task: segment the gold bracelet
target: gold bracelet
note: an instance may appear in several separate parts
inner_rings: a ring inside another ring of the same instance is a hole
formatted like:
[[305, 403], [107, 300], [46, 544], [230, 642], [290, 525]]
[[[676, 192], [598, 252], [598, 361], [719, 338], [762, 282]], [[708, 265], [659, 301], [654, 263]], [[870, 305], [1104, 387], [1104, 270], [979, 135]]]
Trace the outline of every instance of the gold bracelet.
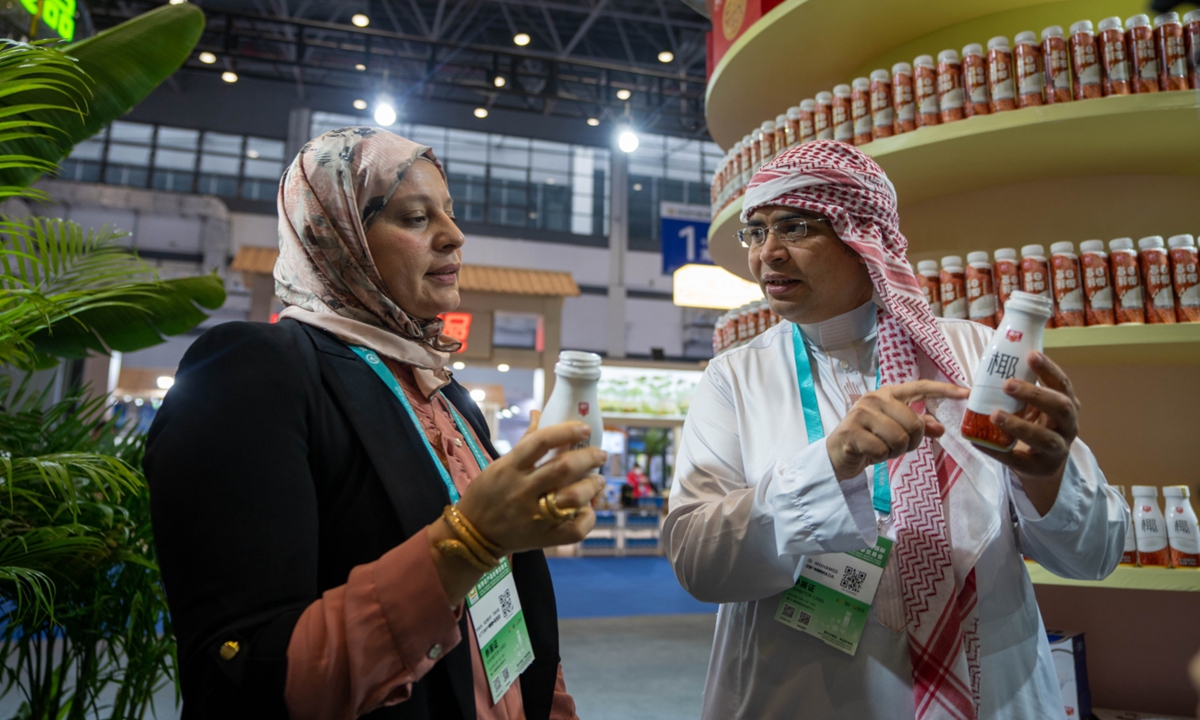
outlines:
[[465, 516], [461, 512], [456, 505], [450, 505], [447, 509], [461, 524], [466, 531], [492, 556], [499, 557], [504, 554], [502, 548], [485, 538]]
[[476, 569], [486, 572], [492, 569], [495, 566], [488, 566], [476, 557], [465, 544], [457, 540], [448, 539], [439, 541], [434, 546], [445, 555], [451, 555], [464, 559]]
[[459, 542], [470, 552], [479, 563], [489, 569], [496, 567], [500, 564], [500, 560], [492, 553], [487, 550], [483, 546], [466, 527], [466, 521], [462, 514], [455, 512], [453, 506], [446, 506], [443, 513], [443, 518], [457, 537]]

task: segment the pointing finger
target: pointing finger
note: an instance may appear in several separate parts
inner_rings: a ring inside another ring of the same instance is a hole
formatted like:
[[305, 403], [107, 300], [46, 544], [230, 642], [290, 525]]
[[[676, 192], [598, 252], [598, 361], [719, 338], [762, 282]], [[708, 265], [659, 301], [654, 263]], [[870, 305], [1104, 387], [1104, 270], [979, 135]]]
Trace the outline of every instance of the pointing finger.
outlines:
[[970, 394], [970, 389], [947, 383], [929, 380], [919, 380], [891, 386], [885, 386], [884, 390], [889, 390], [893, 398], [906, 404], [929, 398], [964, 399]]

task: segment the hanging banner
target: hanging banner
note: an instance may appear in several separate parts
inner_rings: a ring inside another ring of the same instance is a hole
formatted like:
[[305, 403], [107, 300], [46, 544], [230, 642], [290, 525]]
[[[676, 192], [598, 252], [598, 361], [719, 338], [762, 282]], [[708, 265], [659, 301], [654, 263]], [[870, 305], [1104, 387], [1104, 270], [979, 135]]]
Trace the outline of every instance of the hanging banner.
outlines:
[[708, 252], [708, 234], [711, 216], [711, 208], [704, 205], [693, 205], [669, 202], [662, 202], [660, 208], [660, 233], [663, 265], [662, 270], [663, 275], [671, 275], [680, 267], [690, 264], [714, 264]]

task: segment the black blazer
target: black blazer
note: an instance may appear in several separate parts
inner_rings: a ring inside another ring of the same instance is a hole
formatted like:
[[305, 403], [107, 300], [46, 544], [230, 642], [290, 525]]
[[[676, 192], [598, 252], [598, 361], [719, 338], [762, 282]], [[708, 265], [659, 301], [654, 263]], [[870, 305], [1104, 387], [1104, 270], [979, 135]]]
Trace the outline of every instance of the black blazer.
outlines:
[[[450, 497], [406, 412], [366, 364], [333, 335], [288, 319], [274, 325], [231, 321], [207, 332], [192, 345], [151, 428], [144, 467], [149, 482], [155, 541], [178, 644], [185, 718], [287, 718], [284, 696], [288, 643], [299, 615], [326, 590], [345, 583], [352, 568], [375, 560], [438, 518]], [[513, 572], [536, 660], [520, 679], [526, 715], [531, 720], [548, 719], [559, 661], [555, 599], [547, 564], [541, 550], [514, 555]], [[476, 719], [466, 613], [460, 624], [464, 639], [415, 684], [409, 701], [370, 713], [371, 718], [427, 720]], [[496, 458], [482, 414], [461, 386], [454, 382], [443, 390]], [[220, 646], [233, 639], [241, 648], [232, 660], [220, 659]]]

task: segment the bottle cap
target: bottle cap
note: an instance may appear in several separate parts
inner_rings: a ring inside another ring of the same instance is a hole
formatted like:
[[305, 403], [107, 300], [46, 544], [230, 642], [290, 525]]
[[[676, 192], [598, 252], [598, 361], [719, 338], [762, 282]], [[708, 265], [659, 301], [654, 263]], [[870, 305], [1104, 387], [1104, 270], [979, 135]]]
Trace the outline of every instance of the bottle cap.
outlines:
[[1167, 241], [1170, 248], [1188, 247], [1195, 247], [1195, 241], [1192, 235], [1187, 234], [1171, 236]]
[[1017, 256], [1016, 250], [1012, 248], [1002, 248], [994, 251], [994, 256], [995, 260], [1016, 260]]
[[912, 65], [919, 67], [934, 68], [935, 64], [931, 55], [922, 55], [915, 58]]
[[1112, 29], [1123, 31], [1123, 26], [1120, 18], [1115, 16], [1113, 17], [1105, 18], [1099, 22], [1098, 27], [1099, 31], [1103, 32], [1107, 30], [1114, 30]]
[[967, 259], [968, 264], [974, 265], [979, 264], [989, 264], [989, 257], [987, 251], [968, 252]]
[[1189, 24], [1193, 22], [1200, 22], [1200, 10], [1194, 10], [1187, 13], [1183, 16], [1183, 21], [1185, 24]]
[[731, 151], [731, 154], [735, 155], [740, 153], [745, 144], [741, 141], [737, 141], [734, 145]]
[[1080, 242], [1080, 252], [1099, 252], [1103, 253], [1105, 249], [1103, 241], [1099, 240], [1088, 240]]
[[1029, 293], [1017, 290], [1011, 294], [1005, 304], [1005, 312], [1016, 311], [1024, 312], [1047, 320], [1053, 313], [1053, 303], [1050, 297], [1043, 295]]
[[763, 132], [761, 128], [755, 128], [750, 135], [751, 141], [758, 144], [761, 140]]
[[1109, 485], [1114, 489], [1121, 495], [1123, 496], [1125, 495], [1124, 486], [1120, 485]]
[[849, 85], [845, 84], [838, 84], [833, 89], [833, 95], [837, 97], [849, 97], [851, 93], [851, 89]]
[[1074, 245], [1069, 241], [1063, 241], [1059, 242], [1051, 243], [1050, 250], [1051, 254], [1074, 254]]
[[876, 69], [870, 73], [870, 80], [872, 81], [890, 83], [891, 77], [886, 69]]
[[976, 56], [983, 56], [983, 48], [981, 44], [973, 43], [963, 47], [962, 54], [964, 57], [973, 55]]
[[938, 261], [928, 260], [918, 262], [917, 268], [919, 273], [924, 274], [938, 274]]
[[959, 57], [958, 52], [952, 49], [947, 49], [940, 52], [939, 53], [937, 58], [939, 63], [959, 63]]
[[777, 128], [781, 127], [785, 125], [788, 117], [786, 114], [779, 114], [775, 119], [775, 124]]
[[961, 256], [946, 256], [941, 259], [941, 264], [944, 269], [949, 269], [956, 268], [961, 270], [963, 266], [963, 261]]
[[827, 105], [832, 104], [832, 100], [833, 98], [832, 93], [823, 91], [816, 94], [816, 103], [827, 104]]
[[1126, 19], [1125, 25], [1127, 30], [1133, 27], [1147, 27], [1151, 24], [1148, 15], [1144, 14], [1138, 14]]
[[560, 352], [558, 361], [555, 366], [556, 375], [563, 377], [598, 380], [601, 374], [600, 369], [602, 358], [597, 354], [588, 352], [567, 350]]
[[748, 134], [743, 137], [742, 142], [744, 146], [748, 146], [752, 141], [752, 134]]
[[1157, 486], [1134, 485], [1132, 488], [1132, 495], [1136, 497], [1141, 496], [1157, 498], [1159, 490]]
[[1009, 47], [1009, 42], [1007, 36], [997, 36], [988, 40], [987, 45], [988, 51], [997, 47]]
[[1092, 21], [1088, 20], [1083, 20], [1073, 23], [1070, 27], [1070, 33], [1073, 37], [1075, 34], [1082, 33], [1092, 34], [1094, 33]]
[[892, 70], [893, 75], [898, 74], [905, 74], [911, 76], [912, 74], [912, 66], [906, 62], [898, 62], [893, 65]]
[[1045, 251], [1044, 246], [1037, 244], [1032, 244], [1030, 245], [1022, 246], [1021, 251], [1021, 256], [1024, 257], [1036, 256], [1045, 257]]
[[1162, 488], [1162, 493], [1164, 497], [1179, 498], [1185, 499], [1190, 497], [1190, 490], [1188, 486], [1184, 485], [1178, 486], [1166, 486]]
[[870, 86], [870, 80], [866, 77], [861, 77], [853, 79], [852, 83], [852, 87], [857, 90], [869, 90]]
[[1180, 24], [1180, 19], [1177, 12], [1166, 12], [1155, 17], [1154, 22], [1154, 27], [1157, 28], [1165, 24]]
[[1122, 250], [1131, 250], [1133, 247], [1133, 242], [1131, 238], [1117, 238], [1119, 239], [1114, 239], [1109, 242], [1109, 247], [1111, 251]]
[[773, 133], [775, 129], [775, 123], [769, 120], [768, 121], [764, 121], [760, 127], [760, 131], [764, 133], [768, 133], [769, 132]]
[[801, 109], [799, 106], [794, 106], [787, 109], [786, 115], [788, 119], [797, 119], [800, 117]]
[[1138, 240], [1138, 248], [1141, 250], [1155, 249], [1164, 247], [1164, 241], [1162, 236], [1148, 236]]
[[1038, 45], [1038, 40], [1036, 34], [1032, 31], [1024, 31], [1017, 34], [1014, 39], [1014, 45], [1021, 45], [1026, 44], [1029, 45]]
[[1050, 38], [1063, 38], [1063, 31], [1061, 26], [1054, 25], [1056, 26], [1050, 26], [1044, 29], [1041, 33], [1042, 40], [1044, 41]]

